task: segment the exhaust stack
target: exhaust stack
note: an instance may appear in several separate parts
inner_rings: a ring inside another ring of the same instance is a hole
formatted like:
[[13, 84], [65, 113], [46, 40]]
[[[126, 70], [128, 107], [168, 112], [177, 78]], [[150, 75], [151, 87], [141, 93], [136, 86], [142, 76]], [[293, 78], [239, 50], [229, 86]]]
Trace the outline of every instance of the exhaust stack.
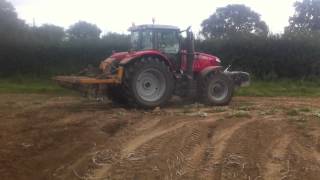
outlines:
[[190, 26], [187, 30], [187, 48], [186, 46], [187, 54], [187, 70], [186, 75], [187, 73], [188, 78], [193, 79], [193, 66], [195, 50], [194, 43], [194, 36], [191, 30], [189, 29], [191, 28]]

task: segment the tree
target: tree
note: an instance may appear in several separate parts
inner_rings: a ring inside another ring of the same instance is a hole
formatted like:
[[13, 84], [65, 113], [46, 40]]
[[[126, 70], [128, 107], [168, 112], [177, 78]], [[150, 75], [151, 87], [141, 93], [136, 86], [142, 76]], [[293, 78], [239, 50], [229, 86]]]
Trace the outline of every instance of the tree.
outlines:
[[46, 43], [57, 43], [62, 42], [65, 37], [65, 33], [63, 28], [58, 26], [47, 24], [45, 24], [41, 26], [37, 28], [36, 29], [35, 34], [38, 38], [40, 40]]
[[13, 22], [18, 20], [17, 15], [17, 13], [16, 13], [14, 8], [13, 5], [5, 0], [0, 0], [0, 19], [1, 25], [10, 21], [14, 21]]
[[228, 6], [216, 9], [216, 12], [207, 19], [203, 21], [201, 25], [202, 27], [202, 34], [207, 38], [221, 38], [233, 36], [241, 34], [250, 34], [257, 35], [262, 36], [260, 35], [266, 36], [268, 33], [268, 27], [265, 22], [260, 19], [260, 15], [244, 5], [228, 5]]
[[108, 33], [102, 36], [102, 41], [107, 42], [114, 45], [120, 45], [125, 47], [129, 47], [130, 45], [130, 37], [129, 35], [114, 33], [109, 32], [111, 33]]
[[5, 0], [0, 0], [0, 38], [2, 42], [7, 41], [12, 41], [18, 39], [24, 31], [26, 27], [25, 23], [22, 20], [18, 19], [17, 14], [15, 11], [15, 9], [12, 5], [12, 4]]
[[100, 38], [101, 31], [96, 25], [88, 23], [83, 21], [79, 21], [73, 25], [67, 30], [68, 38], [71, 40], [96, 40]]
[[320, 31], [320, 1], [318, 0], [304, 0], [301, 2], [297, 2], [294, 4], [295, 8], [295, 13], [289, 20], [289, 26], [285, 28], [285, 32], [288, 33], [308, 33], [313, 32]]

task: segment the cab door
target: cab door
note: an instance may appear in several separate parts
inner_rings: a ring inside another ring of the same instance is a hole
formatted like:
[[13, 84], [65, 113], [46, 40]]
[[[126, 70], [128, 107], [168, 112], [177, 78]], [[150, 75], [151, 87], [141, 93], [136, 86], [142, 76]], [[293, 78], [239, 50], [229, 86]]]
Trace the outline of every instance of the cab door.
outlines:
[[156, 33], [155, 42], [156, 40], [156, 49], [157, 49], [167, 56], [170, 59], [176, 70], [178, 70], [180, 66], [180, 57], [179, 53], [180, 49], [179, 34], [179, 32], [175, 30], [157, 30]]

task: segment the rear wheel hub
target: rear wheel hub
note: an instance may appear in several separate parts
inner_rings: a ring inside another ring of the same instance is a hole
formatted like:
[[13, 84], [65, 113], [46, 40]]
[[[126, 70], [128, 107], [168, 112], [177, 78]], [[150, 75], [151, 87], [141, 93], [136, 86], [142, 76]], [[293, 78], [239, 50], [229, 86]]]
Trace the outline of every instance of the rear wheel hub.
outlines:
[[166, 83], [164, 75], [158, 70], [154, 68], [150, 68], [145, 70], [140, 73], [137, 79], [136, 86], [137, 93], [144, 101], [148, 101], [151, 102], [159, 100], [164, 95], [166, 87]]

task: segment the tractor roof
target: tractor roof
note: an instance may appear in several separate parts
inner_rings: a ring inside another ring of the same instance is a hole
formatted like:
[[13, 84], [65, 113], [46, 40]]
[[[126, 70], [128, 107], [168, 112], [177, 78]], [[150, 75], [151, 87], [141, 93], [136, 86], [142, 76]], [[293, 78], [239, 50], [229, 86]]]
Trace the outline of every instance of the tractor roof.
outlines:
[[147, 29], [151, 29], [166, 30], [175, 30], [179, 31], [179, 28], [175, 26], [167, 25], [157, 25], [151, 24], [147, 24], [145, 25], [133, 26], [129, 28], [129, 31], [135, 31]]

